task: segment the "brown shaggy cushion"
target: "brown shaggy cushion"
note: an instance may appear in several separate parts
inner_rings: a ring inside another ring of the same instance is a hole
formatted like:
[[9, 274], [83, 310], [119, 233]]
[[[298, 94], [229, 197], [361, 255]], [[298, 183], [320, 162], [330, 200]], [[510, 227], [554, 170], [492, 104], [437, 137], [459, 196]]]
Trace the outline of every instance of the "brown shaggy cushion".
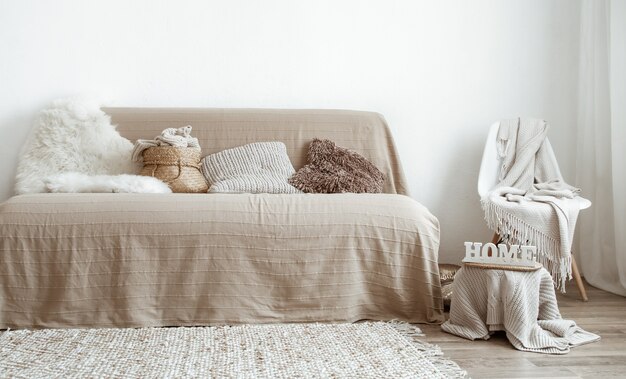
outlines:
[[382, 172], [364, 157], [357, 153], [348, 149], [336, 146], [334, 142], [327, 140], [314, 139], [309, 146], [308, 157], [308, 164], [299, 170], [289, 179], [289, 183], [302, 191], [312, 193], [379, 193], [383, 191], [384, 176]]

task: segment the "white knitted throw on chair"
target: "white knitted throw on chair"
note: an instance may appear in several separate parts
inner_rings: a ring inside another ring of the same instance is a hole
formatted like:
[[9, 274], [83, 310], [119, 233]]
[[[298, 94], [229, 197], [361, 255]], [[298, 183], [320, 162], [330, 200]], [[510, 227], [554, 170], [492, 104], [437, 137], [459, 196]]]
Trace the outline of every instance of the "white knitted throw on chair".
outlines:
[[579, 210], [579, 202], [575, 198], [580, 190], [565, 183], [546, 138], [548, 126], [544, 120], [516, 119], [501, 121], [497, 137], [498, 154], [502, 160], [502, 166], [498, 184], [480, 200], [488, 226], [502, 237], [505, 243], [536, 246], [540, 261], [551, 273], [557, 287], [564, 291], [566, 279], [571, 279], [571, 245]]

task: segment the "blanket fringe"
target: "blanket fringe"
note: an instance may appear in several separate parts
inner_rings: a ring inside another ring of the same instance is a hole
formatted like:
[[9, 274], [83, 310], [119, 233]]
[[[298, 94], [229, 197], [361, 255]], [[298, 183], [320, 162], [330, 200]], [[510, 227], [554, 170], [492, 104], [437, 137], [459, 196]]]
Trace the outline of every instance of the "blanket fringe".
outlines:
[[401, 321], [393, 320], [385, 322], [385, 323], [392, 326], [396, 331], [411, 342], [413, 346], [425, 355], [428, 359], [441, 373], [445, 378], [469, 378], [468, 373], [459, 367], [458, 364], [448, 358], [444, 357], [440, 347], [420, 340], [417, 338], [425, 336], [424, 335], [418, 326]]
[[560, 251], [560, 242], [549, 236], [512, 214], [504, 210], [488, 200], [482, 199], [481, 205], [485, 213], [485, 217], [488, 227], [500, 235], [503, 241], [508, 244], [531, 245], [537, 247], [537, 259], [551, 274], [556, 288], [565, 294], [565, 287], [566, 281], [572, 279], [571, 260], [571, 256], [567, 257], [562, 257]]

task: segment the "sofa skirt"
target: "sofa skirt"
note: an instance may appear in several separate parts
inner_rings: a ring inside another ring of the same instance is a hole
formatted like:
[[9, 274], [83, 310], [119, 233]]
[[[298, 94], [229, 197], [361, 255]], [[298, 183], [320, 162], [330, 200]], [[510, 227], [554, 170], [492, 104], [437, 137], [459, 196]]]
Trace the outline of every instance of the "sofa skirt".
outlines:
[[350, 322], [364, 319], [379, 320], [400, 320], [417, 323], [441, 323], [444, 319], [438, 268], [439, 227], [437, 219], [423, 206], [406, 196], [386, 194], [289, 195], [243, 194], [38, 194], [16, 196], [0, 205], [0, 328], [134, 327], [291, 322]]

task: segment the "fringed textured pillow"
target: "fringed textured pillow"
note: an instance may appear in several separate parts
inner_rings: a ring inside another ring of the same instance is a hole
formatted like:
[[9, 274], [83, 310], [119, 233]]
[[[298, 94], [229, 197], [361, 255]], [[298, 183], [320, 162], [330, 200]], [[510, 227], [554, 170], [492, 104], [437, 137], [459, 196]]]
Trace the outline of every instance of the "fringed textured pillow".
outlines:
[[348, 149], [336, 146], [334, 142], [327, 140], [314, 139], [310, 144], [308, 154], [308, 163], [288, 180], [295, 187], [305, 192], [316, 193], [378, 193], [382, 192], [384, 180], [384, 174], [375, 166], [364, 157], [357, 153]]

